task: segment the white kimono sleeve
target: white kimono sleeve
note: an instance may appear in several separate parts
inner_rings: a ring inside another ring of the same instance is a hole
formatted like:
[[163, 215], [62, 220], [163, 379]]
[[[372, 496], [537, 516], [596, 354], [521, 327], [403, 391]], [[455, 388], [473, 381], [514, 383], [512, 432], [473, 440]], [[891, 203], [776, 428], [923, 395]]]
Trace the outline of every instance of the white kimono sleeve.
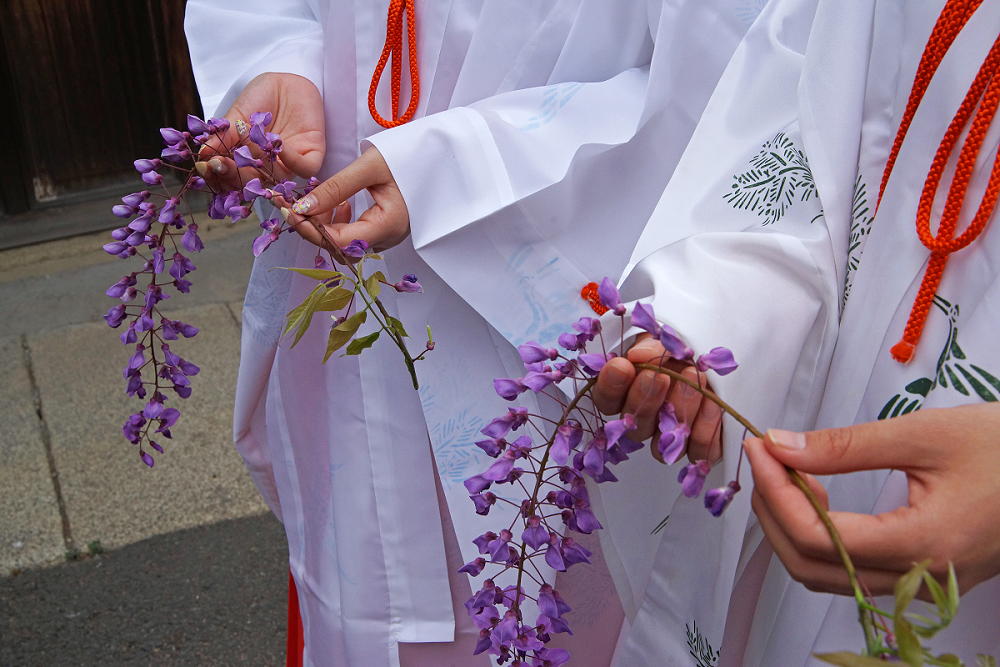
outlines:
[[[727, 0], [581, 4], [593, 15], [579, 19], [545, 86], [511, 91], [428, 116], [369, 138], [385, 158], [405, 198], [410, 215], [412, 241], [421, 258], [512, 344], [534, 339], [550, 342], [582, 313], [579, 292], [582, 285], [606, 275], [619, 278], [640, 233], [689, 138], [707, 100], [745, 28]], [[609, 69], [608, 62], [626, 64], [620, 70]]]
[[317, 6], [309, 0], [188, 0], [184, 22], [194, 74], [206, 116], [220, 115], [225, 112], [243, 89], [254, 77], [266, 72], [279, 72], [295, 74], [307, 78], [323, 92], [323, 33]]
[[[699, 354], [719, 345], [732, 349], [740, 368], [725, 377], [711, 375], [712, 388], [758, 427], [809, 430], [815, 422], [838, 333], [844, 242], [848, 232], [861, 104], [854, 90], [839, 91], [837, 124], [827, 123], [819, 135], [801, 112], [809, 93], [800, 87], [815, 6], [813, 0], [769, 4], [734, 55], [635, 250], [622, 290], [623, 297], [652, 304], [658, 318], [674, 327]], [[719, 487], [738, 477], [743, 488], [720, 519], [709, 516], [701, 502], [665, 492], [647, 497], [639, 490], [601, 487], [603, 502], [623, 509], [655, 501], [660, 519], [667, 513], [671, 519], [659, 542], [651, 569], [621, 552], [638, 604], [629, 641], [620, 648], [616, 664], [626, 665], [643, 655], [683, 656], [687, 651], [684, 629], [696, 626], [713, 647], [721, 642], [733, 587], [761, 538], [749, 513], [752, 478], [747, 466], [738, 467], [744, 429], [728, 418], [723, 429], [724, 457], [711, 474], [705, 487]], [[637, 538], [638, 531], [613, 522], [608, 531], [617, 543]], [[845, 151], [832, 170], [828, 157], [831, 140]]]

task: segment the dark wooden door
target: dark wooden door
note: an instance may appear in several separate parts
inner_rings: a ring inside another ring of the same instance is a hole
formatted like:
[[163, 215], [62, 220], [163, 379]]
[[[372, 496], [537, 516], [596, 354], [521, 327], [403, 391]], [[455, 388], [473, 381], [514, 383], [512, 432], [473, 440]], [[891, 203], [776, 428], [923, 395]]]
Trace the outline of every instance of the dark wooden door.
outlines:
[[6, 15], [0, 25], [0, 125], [3, 129], [0, 168], [0, 234], [17, 222], [19, 213], [107, 196], [137, 182], [130, 163], [136, 158], [157, 156], [161, 148], [158, 127], [182, 125], [186, 113], [200, 113], [183, 32], [184, 0], [3, 0]]

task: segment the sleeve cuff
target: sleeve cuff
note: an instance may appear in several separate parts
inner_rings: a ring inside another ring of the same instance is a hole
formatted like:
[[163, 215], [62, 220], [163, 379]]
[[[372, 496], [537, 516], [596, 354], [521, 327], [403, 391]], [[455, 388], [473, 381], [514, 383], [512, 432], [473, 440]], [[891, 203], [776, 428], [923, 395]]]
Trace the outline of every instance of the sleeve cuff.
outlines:
[[434, 241], [494, 212], [514, 200], [514, 195], [502, 157], [483, 118], [474, 109], [456, 107], [374, 135], [365, 142], [380, 150], [407, 204], [414, 246], [418, 251]]

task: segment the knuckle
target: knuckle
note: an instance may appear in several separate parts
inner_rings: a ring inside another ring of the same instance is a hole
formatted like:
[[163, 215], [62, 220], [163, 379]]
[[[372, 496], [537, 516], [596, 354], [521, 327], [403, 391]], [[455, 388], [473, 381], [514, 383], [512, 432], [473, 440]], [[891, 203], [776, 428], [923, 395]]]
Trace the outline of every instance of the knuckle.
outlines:
[[792, 543], [799, 552], [806, 556], [814, 558], [821, 558], [827, 554], [831, 547], [829, 539], [827, 535], [823, 533], [817, 522], [804, 529], [790, 531], [789, 536]]
[[830, 459], [836, 461], [847, 459], [855, 445], [855, 434], [853, 429], [849, 428], [837, 428], [828, 430], [825, 434], [826, 448]]

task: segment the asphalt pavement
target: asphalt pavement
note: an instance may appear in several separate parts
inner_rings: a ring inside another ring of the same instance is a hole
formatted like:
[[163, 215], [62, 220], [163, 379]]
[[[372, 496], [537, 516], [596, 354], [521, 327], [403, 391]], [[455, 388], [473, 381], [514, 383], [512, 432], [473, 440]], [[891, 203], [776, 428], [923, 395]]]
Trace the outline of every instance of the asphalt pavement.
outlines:
[[175, 350], [203, 367], [171, 442], [152, 470], [144, 467], [119, 431], [122, 420], [137, 407], [124, 395], [120, 370], [130, 354], [100, 317], [112, 302], [102, 292], [125, 271], [125, 264], [99, 250], [107, 234], [95, 234], [0, 251], [0, 491], [0, 665], [277, 665], [283, 663], [287, 560], [283, 531], [259, 498], [231, 444], [232, 405], [239, 354], [240, 305], [251, 264], [250, 243], [259, 230], [251, 220], [235, 226], [199, 220], [206, 249], [196, 257], [192, 293], [163, 303], [174, 316], [202, 327], [202, 334]]

